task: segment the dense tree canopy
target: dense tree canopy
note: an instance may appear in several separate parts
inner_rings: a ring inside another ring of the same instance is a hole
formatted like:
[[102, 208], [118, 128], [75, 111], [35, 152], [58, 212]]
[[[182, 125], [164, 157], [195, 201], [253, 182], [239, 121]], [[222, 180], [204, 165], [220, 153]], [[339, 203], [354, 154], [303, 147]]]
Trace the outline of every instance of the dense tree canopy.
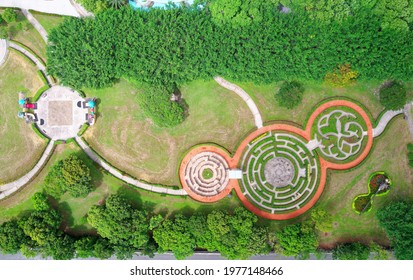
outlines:
[[263, 5], [270, 5], [270, 3], [259, 0], [211, 0], [209, 7], [210, 12], [211, 10], [212, 19], [216, 24], [221, 25], [227, 24], [234, 27], [247, 26], [253, 23], [261, 23], [263, 15], [262, 14]]
[[93, 206], [88, 213], [87, 221], [96, 229], [100, 236], [108, 239], [113, 246], [118, 257], [123, 258], [130, 258], [135, 251], [144, 247], [149, 240], [148, 231], [149, 233], [149, 222], [145, 212], [133, 209], [129, 203], [121, 197], [116, 195], [111, 195], [106, 201], [105, 205], [99, 206]]
[[0, 225], [0, 251], [4, 254], [15, 254], [21, 249], [21, 245], [28, 242], [28, 238], [25, 234], [22, 228], [21, 228], [16, 220], [11, 220]]
[[333, 216], [325, 210], [321, 208], [317, 208], [311, 211], [311, 219], [314, 223], [315, 225], [315, 229], [316, 229], [323, 232], [331, 232], [333, 228]]
[[52, 196], [56, 198], [60, 197], [63, 193], [67, 191], [71, 196], [76, 197], [84, 197], [92, 191], [91, 177], [89, 168], [85, 164], [81, 159], [73, 154], [65, 159], [60, 161], [52, 167], [45, 179], [45, 192]]
[[411, 203], [401, 201], [399, 202], [393, 202], [387, 206], [381, 209], [377, 213], [377, 217], [379, 221], [380, 226], [385, 230], [391, 242], [396, 258], [402, 260], [413, 260], [413, 204]]
[[60, 78], [63, 83], [77, 87], [102, 87], [110, 85], [120, 77], [124, 77], [142, 82], [170, 87], [177, 86], [198, 78], [210, 78], [216, 75], [222, 75], [239, 80], [247, 80], [255, 82], [270, 82], [282, 80], [305, 79], [321, 79], [339, 64], [348, 63], [360, 74], [361, 79], [386, 79], [390, 77], [400, 79], [410, 79], [413, 73], [410, 62], [413, 58], [413, 33], [381, 28], [382, 19], [369, 10], [359, 10], [355, 16], [348, 17], [339, 22], [334, 21], [328, 25], [318, 20], [312, 20], [307, 13], [298, 11], [287, 14], [280, 13], [278, 9], [262, 8], [262, 23], [239, 27], [214, 24], [208, 9], [184, 8], [140, 10], [134, 11], [127, 7], [119, 10], [107, 10], [96, 15], [96, 18], [70, 18], [50, 33], [48, 49], [48, 72]]
[[370, 252], [370, 248], [367, 246], [363, 244], [359, 243], [344, 243], [346, 244], [341, 244], [336, 247], [332, 252], [332, 256], [334, 260], [366, 260], [369, 258]]
[[289, 225], [285, 227], [280, 231], [275, 233], [276, 238], [278, 242], [282, 249], [282, 253], [287, 256], [293, 256], [306, 255], [309, 253], [313, 252], [317, 249], [318, 245], [317, 237], [314, 231], [313, 225], [307, 222], [302, 223]]

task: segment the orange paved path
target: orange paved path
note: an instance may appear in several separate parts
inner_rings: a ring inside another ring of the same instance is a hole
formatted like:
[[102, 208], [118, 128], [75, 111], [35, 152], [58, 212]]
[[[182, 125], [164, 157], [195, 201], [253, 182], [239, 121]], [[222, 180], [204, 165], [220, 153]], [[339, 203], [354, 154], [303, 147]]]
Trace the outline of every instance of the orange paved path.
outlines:
[[[361, 163], [366, 157], [370, 151], [373, 143], [373, 127], [370, 119], [364, 110], [354, 103], [346, 100], [333, 100], [320, 105], [309, 117], [305, 131], [299, 128], [288, 124], [274, 124], [263, 127], [253, 132], [244, 139], [236, 151], [232, 159], [225, 150], [217, 147], [208, 145], [195, 147], [185, 156], [181, 164], [179, 171], [180, 180], [183, 187], [192, 198], [201, 202], [215, 202], [225, 197], [234, 189], [245, 207], [257, 215], [268, 219], [277, 220], [284, 220], [296, 217], [308, 211], [319, 199], [325, 187], [326, 179], [327, 169], [345, 170], [353, 167]], [[319, 158], [321, 168], [318, 188], [313, 196], [308, 203], [301, 208], [288, 213], [277, 214], [273, 214], [262, 210], [253, 205], [242, 193], [237, 179], [230, 180], [226, 188], [219, 194], [211, 197], [207, 197], [196, 194], [188, 187], [184, 178], [185, 174], [185, 169], [191, 157], [201, 152], [214, 152], [224, 157], [231, 169], [236, 169], [241, 159], [242, 154], [247, 146], [251, 141], [264, 133], [271, 131], [284, 131], [296, 134], [302, 137], [307, 141], [311, 141], [311, 129], [318, 115], [328, 108], [338, 106], [343, 106], [348, 107], [356, 111], [362, 117], [366, 124], [367, 128], [367, 144], [360, 156], [351, 162], [342, 164], [332, 163], [320, 157]]]

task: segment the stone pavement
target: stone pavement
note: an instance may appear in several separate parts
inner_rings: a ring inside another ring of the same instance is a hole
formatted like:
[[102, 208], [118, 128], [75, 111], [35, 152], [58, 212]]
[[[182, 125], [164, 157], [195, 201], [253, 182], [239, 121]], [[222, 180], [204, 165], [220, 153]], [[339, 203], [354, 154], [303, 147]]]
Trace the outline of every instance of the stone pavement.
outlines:
[[45, 42], [47, 43], [47, 39], [48, 35], [46, 31], [43, 27], [38, 21], [28, 10], [24, 9], [21, 10], [23, 14], [28, 20], [35, 28], [39, 33]]
[[25, 185], [30, 182], [35, 175], [41, 170], [47, 161], [47, 160], [53, 151], [54, 147], [54, 142], [55, 141], [51, 140], [43, 153], [42, 157], [40, 159], [32, 170], [25, 175], [18, 179], [14, 181], [7, 184], [3, 185], [0, 186], [0, 199], [2, 199], [6, 197], [15, 192]]
[[147, 190], [152, 192], [161, 193], [172, 195], [183, 196], [187, 195], [186, 191], [182, 189], [176, 190], [169, 188], [152, 185], [139, 181], [128, 176], [124, 175], [116, 169], [114, 168], [96, 154], [80, 137], [76, 136], [75, 139], [84, 152], [94, 161], [103, 168], [114, 176], [123, 181], [139, 188]]
[[0, 7], [10, 7], [24, 9], [29, 10], [33, 10], [45, 13], [77, 17], [81, 17], [79, 13], [69, 0], [0, 0]]
[[6, 61], [8, 53], [8, 41], [4, 39], [0, 39], [0, 66]]
[[381, 117], [379, 122], [375, 128], [373, 130], [373, 137], [377, 137], [381, 135], [390, 121], [396, 116], [403, 113], [403, 109], [395, 111], [386, 111]]
[[46, 67], [40, 59], [35, 55], [28, 50], [15, 43], [11, 41], [9, 41], [9, 47], [10, 47], [20, 52], [30, 59], [30, 60], [34, 62], [37, 68], [43, 73], [46, 78], [47, 81], [50, 87], [54, 85], [54, 82], [51, 76], [47, 75], [46, 68]]
[[255, 120], [255, 124], [257, 128], [262, 128], [263, 124], [262, 118], [258, 109], [256, 105], [249, 95], [241, 88], [238, 86], [227, 81], [221, 77], [214, 77], [214, 80], [223, 87], [231, 91], [232, 91], [242, 98], [246, 103], [251, 111], [253, 115]]

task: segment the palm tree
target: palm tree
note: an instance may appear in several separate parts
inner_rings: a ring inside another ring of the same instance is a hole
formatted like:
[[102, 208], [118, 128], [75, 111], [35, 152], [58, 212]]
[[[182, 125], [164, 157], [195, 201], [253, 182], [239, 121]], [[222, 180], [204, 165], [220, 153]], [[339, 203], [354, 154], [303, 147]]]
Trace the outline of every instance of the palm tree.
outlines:
[[107, 0], [108, 3], [110, 7], [115, 8], [113, 9], [118, 9], [127, 4], [127, 0]]

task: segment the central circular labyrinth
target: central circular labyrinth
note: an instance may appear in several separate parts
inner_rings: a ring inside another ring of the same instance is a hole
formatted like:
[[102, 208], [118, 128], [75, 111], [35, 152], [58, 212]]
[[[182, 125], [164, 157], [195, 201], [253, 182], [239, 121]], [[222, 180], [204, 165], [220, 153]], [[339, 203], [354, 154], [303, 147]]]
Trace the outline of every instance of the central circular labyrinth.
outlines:
[[243, 172], [243, 176], [240, 180], [240, 189], [245, 198], [256, 207], [269, 213], [276, 214], [280, 214], [289, 213], [301, 208], [314, 196], [320, 181], [320, 171], [318, 158], [307, 146], [308, 142], [298, 135], [290, 132], [276, 130], [268, 132], [259, 136], [249, 143], [245, 150], [241, 160], [241, 168]]
[[291, 184], [292, 180], [294, 176], [294, 169], [293, 165], [289, 159], [281, 157], [274, 157], [268, 161], [265, 165], [264, 170], [264, 174], [266, 181], [275, 187], [284, 187]]
[[[226, 160], [219, 154], [212, 152], [201, 152], [192, 157], [186, 166], [185, 171], [185, 181], [188, 187], [196, 194], [208, 197], [217, 195], [225, 189], [229, 182], [229, 177], [228, 172], [229, 166]], [[204, 175], [208, 172], [208, 176]]]

